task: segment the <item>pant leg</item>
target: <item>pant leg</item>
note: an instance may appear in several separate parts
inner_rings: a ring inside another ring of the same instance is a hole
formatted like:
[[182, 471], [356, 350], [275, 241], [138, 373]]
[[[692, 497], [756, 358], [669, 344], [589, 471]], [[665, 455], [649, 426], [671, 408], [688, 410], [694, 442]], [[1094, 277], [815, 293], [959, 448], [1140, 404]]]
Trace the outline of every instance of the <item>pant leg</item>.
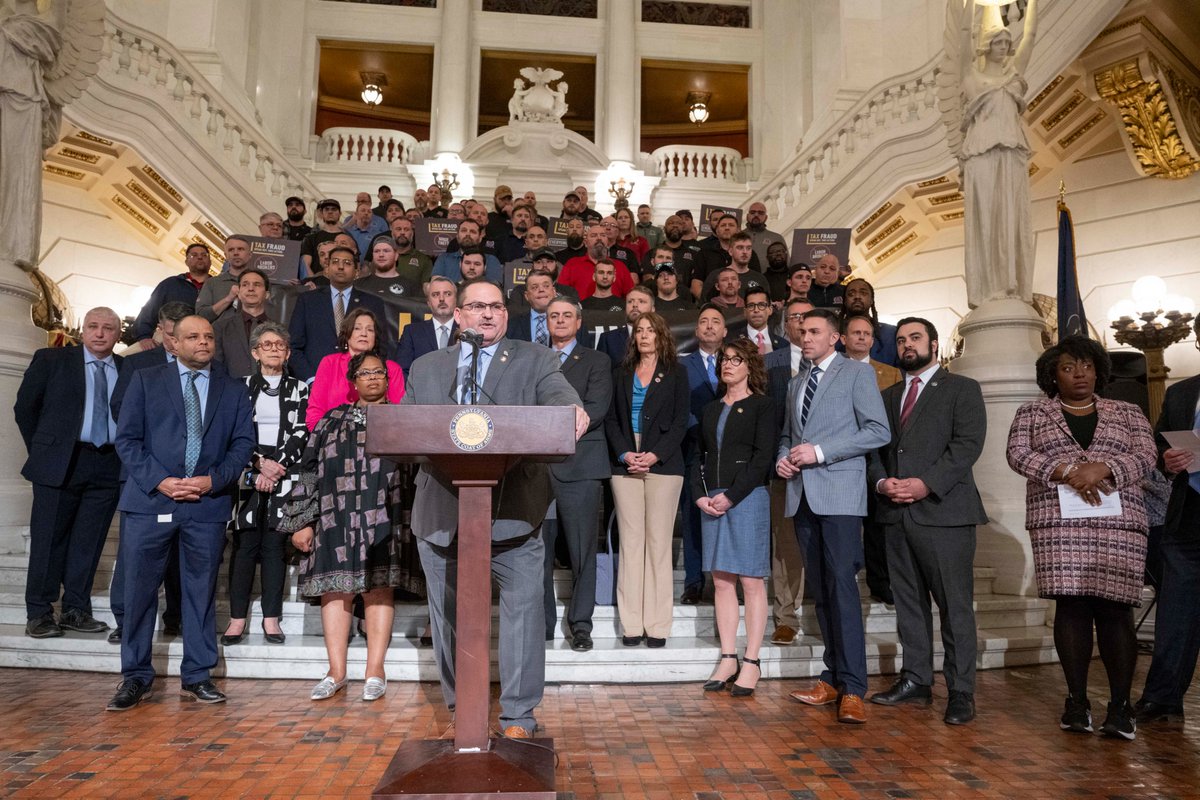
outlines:
[[886, 525], [886, 543], [892, 589], [894, 596], [898, 636], [903, 654], [901, 676], [923, 686], [932, 686], [934, 678], [933, 670], [932, 611], [929, 588], [917, 563], [917, 556], [910, 541], [906, 525], [899, 523]]
[[949, 690], [974, 693], [978, 642], [974, 606], [974, 591], [973, 568], [976, 545], [975, 526], [944, 528], [925, 528], [909, 523], [909, 538], [928, 589], [938, 606], [944, 654], [942, 671]]
[[676, 515], [683, 482], [682, 476], [648, 474], [646, 479], [645, 514], [646, 546], [646, 569], [643, 590], [644, 602], [643, 621], [647, 636], [666, 639], [670, 636], [673, 620], [673, 595], [674, 591], [672, 549]]
[[[542, 529], [544, 544], [543, 586], [543, 607], [545, 627], [545, 640], [550, 641], [554, 638], [558, 624], [557, 607], [554, 586], [554, 576], [557, 541], [563, 520], [561, 516], [555, 520], [547, 519], [543, 521]], [[552, 480], [555, 490], [555, 499], [559, 500], [557, 489], [558, 483]], [[563, 507], [560, 501], [559, 508]]]
[[155, 515], [126, 513], [125, 536], [121, 546], [121, 554], [127, 574], [124, 584], [124, 610], [121, 646], [122, 674], [124, 678], [149, 682], [154, 679], [155, 671], [151, 659], [152, 640], [156, 623], [158, 600], [158, 588], [162, 581], [171, 548], [171, 541], [178, 535], [179, 523], [158, 523]]
[[235, 530], [232, 535], [233, 543], [231, 549], [228, 574], [230, 617], [242, 620], [248, 616], [253, 580], [257, 562], [260, 556], [263, 536], [257, 529]]
[[797, 542], [806, 566], [804, 575], [807, 591], [814, 603], [814, 609], [824, 647], [823, 660], [825, 666], [819, 679], [840, 689], [836, 683], [832, 623], [830, 613], [831, 609], [826, 588], [828, 566], [824, 554], [823, 532], [816, 517], [810, 510], [806, 501], [802, 498], [800, 505], [793, 519]]
[[180, 545], [182, 588], [182, 627], [184, 651], [180, 669], [181, 683], [186, 684], [207, 680], [218, 659], [215, 624], [215, 588], [225, 542], [226, 522], [215, 523], [187, 521], [180, 525]]
[[120, 512], [118, 549], [109, 590], [110, 600], [110, 609], [113, 614], [117, 629], [122, 628], [124, 615], [124, 574], [125, 570], [124, 563], [126, 558], [123, 553], [126, 539], [126, 513]]
[[645, 492], [645, 477], [615, 474], [611, 480], [620, 538], [617, 583], [617, 607], [623, 633], [627, 636], [640, 636], [646, 632], [644, 614], [645, 603], [644, 584], [646, 567]]
[[601, 481], [596, 479], [562, 482], [554, 479], [553, 486], [559, 509], [558, 528], [561, 535], [565, 537], [572, 570], [572, 589], [566, 612], [566, 617], [570, 630], [590, 633], [592, 629], [596, 587], [596, 560], [598, 544], [598, 518], [602, 491]]
[[453, 709], [455, 705], [455, 650], [456, 646], [455, 623], [457, 611], [456, 587], [457, 575], [457, 538], [449, 546], [441, 547], [418, 537], [417, 546], [426, 580], [434, 653], [444, 699], [448, 708]]
[[[692, 495], [690, 482], [685, 481], [682, 488], [679, 506], [681, 517], [682, 549], [685, 577], [684, 587], [703, 586], [704, 576], [702, 569], [702, 547], [701, 514], [695, 504], [697, 498]], [[690, 474], [692, 464], [698, 457], [695, 444], [685, 442], [685, 474]]]
[[531, 535], [492, 543], [492, 574], [499, 588], [499, 625], [500, 721], [502, 728], [516, 724], [530, 731], [536, 728], [535, 710], [543, 698], [545, 679], [544, 619], [541, 588], [538, 578], [544, 574], [545, 544], [538, 528]]
[[264, 617], [282, 617], [283, 594], [287, 571], [284, 548], [284, 534], [276, 530], [267, 529], [262, 535], [260, 554], [261, 609]]
[[182, 625], [182, 584], [180, 554], [180, 539], [176, 537], [171, 541], [169, 557], [166, 570], [161, 582], [165, 591], [165, 608], [163, 612], [163, 618], [164, 624]]
[[892, 592], [890, 585], [885, 529], [883, 525], [874, 521], [876, 494], [872, 487], [868, 492], [868, 512], [863, 522], [863, 537], [864, 559], [867, 586], [872, 595], [886, 599]]
[[102, 453], [81, 449], [76, 458], [72, 479], [79, 492], [79, 503], [71, 525], [64, 555], [62, 610], [75, 609], [92, 614], [92, 592], [96, 571], [116, 508], [118, 497], [120, 461], [114, 452]]
[[773, 617], [776, 625], [786, 625], [799, 632], [801, 628], [799, 616], [804, 594], [804, 562], [797, 540], [794, 522], [784, 515], [785, 485], [783, 481], [771, 480], [770, 487], [772, 550], [771, 573], [773, 597]]
[[821, 533], [822, 555], [825, 561], [825, 589], [831, 640], [827, 640], [827, 648], [832, 644], [834, 685], [843, 687], [845, 693], [863, 696], [867, 688], [865, 637], [857, 578], [858, 571], [862, 569], [861, 517], [837, 515], [822, 516], [813, 514]]
[[35, 619], [53, 611], [53, 605], [58, 602], [65, 568], [66, 551], [71, 527], [80, 501], [80, 495], [69, 482], [64, 487], [52, 487], [41, 484], [33, 484], [33, 500], [31, 509], [29, 554], [25, 594], [27, 619]]
[[[1143, 694], [1143, 700], [1174, 706], [1181, 705], [1192, 680], [1200, 650], [1200, 560], [1200, 539], [1194, 535], [1181, 537], [1177, 531], [1164, 534], [1162, 545], [1162, 576], [1155, 619], [1154, 651]], [[1187, 503], [1183, 511], [1200, 513], [1200, 503]]]

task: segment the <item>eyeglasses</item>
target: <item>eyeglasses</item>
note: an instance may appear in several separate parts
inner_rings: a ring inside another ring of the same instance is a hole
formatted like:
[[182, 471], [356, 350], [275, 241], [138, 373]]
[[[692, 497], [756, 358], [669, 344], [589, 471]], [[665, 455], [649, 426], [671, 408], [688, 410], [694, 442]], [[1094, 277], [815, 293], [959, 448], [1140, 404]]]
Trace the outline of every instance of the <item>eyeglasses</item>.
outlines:
[[360, 370], [355, 373], [355, 378], [382, 377], [387, 375], [386, 369], [379, 368], [379, 369]]
[[746, 303], [744, 307], [747, 309], [762, 310], [770, 308], [771, 304], [767, 302], [756, 302], [752, 303]]
[[746, 360], [742, 357], [736, 355], [732, 356], [728, 356], [722, 353], [717, 359], [718, 363], [723, 364], [727, 363], [736, 366], [740, 366], [744, 364]]
[[504, 303], [491, 303], [473, 302], [464, 304], [460, 307], [465, 311], [476, 314], [482, 314], [486, 311], [490, 311], [494, 314], [498, 314], [505, 310], [506, 307]]
[[261, 341], [256, 345], [256, 349], [267, 351], [286, 351], [290, 345], [282, 341]]

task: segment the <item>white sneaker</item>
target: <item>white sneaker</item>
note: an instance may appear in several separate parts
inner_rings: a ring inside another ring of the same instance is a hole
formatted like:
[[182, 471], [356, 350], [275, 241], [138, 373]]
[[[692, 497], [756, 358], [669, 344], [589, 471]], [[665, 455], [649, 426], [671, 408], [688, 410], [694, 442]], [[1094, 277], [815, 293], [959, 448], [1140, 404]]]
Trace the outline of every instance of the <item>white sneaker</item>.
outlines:
[[368, 677], [365, 682], [362, 696], [362, 700], [366, 702], [371, 702], [379, 699], [384, 696], [386, 689], [386, 678]]
[[335, 681], [327, 675], [315, 686], [310, 695], [310, 699], [316, 701], [329, 699], [346, 687], [349, 678], [345, 678], [340, 681]]

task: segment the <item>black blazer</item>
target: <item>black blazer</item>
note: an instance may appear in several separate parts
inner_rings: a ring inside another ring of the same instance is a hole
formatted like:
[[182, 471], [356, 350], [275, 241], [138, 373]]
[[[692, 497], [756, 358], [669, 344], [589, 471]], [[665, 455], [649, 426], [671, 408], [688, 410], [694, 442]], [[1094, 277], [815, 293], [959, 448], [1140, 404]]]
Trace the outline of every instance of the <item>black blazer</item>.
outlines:
[[572, 481], [607, 478], [612, 475], [604, 426], [606, 414], [611, 406], [613, 390], [611, 361], [603, 354], [577, 344], [561, 367], [563, 375], [582, 400], [584, 409], [591, 421], [587, 430], [577, 443], [575, 454], [560, 462], [550, 464], [550, 471], [559, 481]]
[[[331, 294], [327, 286], [298, 295], [289, 324], [291, 353], [289, 364], [291, 374], [303, 381], [307, 381], [315, 377], [317, 367], [322, 358], [336, 351], [338, 334], [335, 329]], [[382, 300], [357, 288], [352, 288], [347, 313], [359, 307], [367, 308], [376, 315], [380, 326], [379, 337], [388, 338], [388, 315]], [[385, 346], [389, 359], [394, 354], [395, 343], [388, 341]]]
[[626, 352], [629, 339], [629, 331], [625, 324], [615, 329], [607, 331], [600, 336], [596, 347], [597, 351], [607, 354], [614, 366], [619, 366], [623, 360]]
[[[27, 449], [28, 457], [21, 474], [30, 482], [50, 486], [62, 486], [67, 480], [69, 467], [84, 421], [86, 383], [83, 346], [44, 348], [36, 351], [25, 373], [14, 404], [15, 420]], [[121, 357], [114, 355], [114, 361], [120, 371]]]
[[[412, 363], [419, 357], [438, 349], [434, 319], [416, 321], [415, 320], [406, 325], [399, 338], [396, 360], [403, 370], [406, 380]], [[453, 338], [458, 329], [457, 323], [451, 322], [450, 329], [450, 337], [448, 344], [453, 342]]]
[[[676, 362], [671, 364], [659, 364], [655, 376], [648, 387], [643, 403], [640, 427], [642, 435], [640, 452], [654, 452], [659, 461], [649, 470], [655, 475], [684, 475], [682, 443], [687, 430], [689, 397], [689, 389], [686, 370]], [[614, 396], [605, 421], [605, 428], [615, 474], [625, 474], [625, 465], [617, 459], [622, 453], [640, 450], [635, 445], [632, 424], [632, 401], [634, 374], [619, 366], [613, 372]]]
[[[527, 310], [514, 314], [510, 314], [506, 335], [507, 339], [529, 342], [533, 341], [531, 325], [532, 310]], [[587, 338], [593, 334], [587, 327], [581, 326], [576, 338], [577, 346], [587, 347]], [[611, 371], [612, 365], [611, 361], [608, 366]]]
[[708, 491], [721, 488], [731, 503], [737, 505], [756, 488], [766, 485], [771, 473], [779, 438], [776, 405], [773, 399], [765, 395], [752, 395], [733, 404], [727, 418], [722, 441], [718, 446], [716, 431], [719, 419], [725, 404], [723, 400], [714, 400], [704, 408], [700, 428], [699, 457], [692, 465], [690, 478], [693, 498], [706, 497]]
[[[1161, 467], [1161, 456], [1170, 447], [1161, 434], [1165, 431], [1189, 430], [1194, 426], [1196, 405], [1200, 394], [1200, 376], [1195, 376], [1173, 385], [1166, 390], [1161, 414], [1155, 429]], [[1174, 477], [1165, 520], [1165, 531], [1170, 534], [1194, 538], [1200, 535], [1200, 520], [1195, 519], [1185, 520], [1183, 512], [1188, 493], [1193, 491], [1189, 484], [1189, 472], [1183, 471]]]

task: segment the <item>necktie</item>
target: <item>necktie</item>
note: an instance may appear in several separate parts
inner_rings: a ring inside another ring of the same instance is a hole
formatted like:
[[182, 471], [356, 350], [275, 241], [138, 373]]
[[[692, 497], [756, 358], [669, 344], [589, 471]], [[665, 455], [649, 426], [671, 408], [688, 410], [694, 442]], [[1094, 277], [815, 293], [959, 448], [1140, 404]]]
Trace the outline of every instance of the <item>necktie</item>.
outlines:
[[341, 327], [346, 313], [346, 307], [343, 292], [337, 291], [333, 311], [335, 326], [335, 331], [340, 332]]
[[449, 333], [446, 324], [442, 324], [438, 326], [437, 333], [437, 343], [438, 349], [443, 349], [447, 346]]
[[715, 369], [715, 355], [708, 355], [706, 358], [706, 371], [708, 380], [714, 391], [717, 386], [717, 377]]
[[186, 426], [185, 465], [185, 477], [192, 477], [199, 459], [203, 429], [199, 394], [196, 385], [196, 381], [199, 371], [188, 371], [187, 376], [187, 383], [183, 394]]
[[[1200, 472], [1190, 473], [1189, 480], [1189, 485], [1193, 491], [1200, 493]], [[1198, 408], [1194, 419], [1193, 430], [1200, 431], [1200, 408]]]
[[803, 401], [801, 416], [801, 428], [805, 426], [810, 409], [811, 403], [817, 389], [819, 381], [819, 376], [822, 371], [820, 367], [814, 365], [811, 370], [806, 386]]
[[564, 364], [567, 359], [568, 355], [566, 351], [562, 350], [563, 351], [559, 351], [560, 364]]
[[546, 326], [545, 315], [538, 315], [535, 327], [535, 339], [536, 343], [546, 346], [550, 345]]
[[906, 426], [916, 401], [918, 394], [921, 381], [919, 377], [914, 377], [910, 384], [901, 409], [900, 416], [900, 425], [902, 429]]
[[760, 331], [757, 335], [757, 342], [758, 350], [760, 355], [764, 355], [768, 352], [765, 339], [763, 335]]
[[107, 444], [109, 440], [109, 399], [106, 366], [104, 362], [98, 360], [93, 362], [95, 366], [91, 426], [91, 443], [97, 447]]

